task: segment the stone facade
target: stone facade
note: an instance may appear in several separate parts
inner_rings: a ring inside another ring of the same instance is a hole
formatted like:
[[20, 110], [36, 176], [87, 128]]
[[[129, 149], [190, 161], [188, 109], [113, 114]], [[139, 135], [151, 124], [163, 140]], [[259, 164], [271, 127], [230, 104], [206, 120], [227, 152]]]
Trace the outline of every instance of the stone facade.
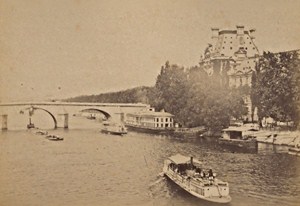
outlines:
[[[214, 75], [218, 74], [222, 75], [223, 84], [225, 84], [231, 87], [238, 87], [242, 86], [247, 85], [251, 87], [251, 81], [252, 73], [255, 69], [256, 62], [259, 57], [259, 51], [254, 42], [255, 37], [254, 36], [255, 29], [250, 29], [246, 30], [244, 26], [236, 26], [236, 29], [233, 30], [229, 29], [225, 29], [221, 30], [217, 28], [212, 28], [212, 41], [204, 51], [204, 56], [201, 57], [200, 62], [200, 66], [210, 75]], [[244, 95], [244, 101], [246, 102], [248, 109], [248, 115], [243, 119], [248, 120], [252, 119], [252, 107], [251, 100], [249, 95]], [[253, 117], [253, 121], [257, 120], [256, 110]]]

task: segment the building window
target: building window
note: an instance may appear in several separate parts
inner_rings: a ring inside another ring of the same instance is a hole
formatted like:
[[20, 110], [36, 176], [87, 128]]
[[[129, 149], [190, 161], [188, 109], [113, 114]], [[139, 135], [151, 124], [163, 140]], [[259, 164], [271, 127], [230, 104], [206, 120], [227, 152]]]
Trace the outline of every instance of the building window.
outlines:
[[163, 122], [163, 118], [161, 118], [161, 122]]
[[168, 122], [168, 118], [165, 118], [165, 121]]
[[163, 127], [163, 124], [161, 124], [161, 127]]
[[222, 48], [225, 49], [225, 47]]
[[232, 47], [230, 47], [230, 50], [232, 50]]

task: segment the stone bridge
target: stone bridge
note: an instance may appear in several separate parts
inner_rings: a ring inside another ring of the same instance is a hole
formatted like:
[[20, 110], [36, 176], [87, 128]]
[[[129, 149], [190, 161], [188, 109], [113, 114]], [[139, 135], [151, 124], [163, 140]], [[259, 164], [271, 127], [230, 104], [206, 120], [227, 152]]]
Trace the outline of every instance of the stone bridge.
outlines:
[[75, 117], [76, 115], [84, 113], [90, 115], [90, 118], [95, 118], [96, 115], [102, 115], [104, 119], [110, 119], [114, 121], [124, 121], [127, 113], [131, 113], [135, 112], [148, 110], [150, 109], [150, 105], [138, 103], [137, 104], [129, 103], [80, 103], [58, 102], [20, 102], [16, 103], [0, 103], [0, 113], [2, 120], [2, 124], [1, 129], [6, 131], [9, 127], [9, 122], [11, 117], [15, 117], [21, 114], [28, 115], [29, 119], [37, 111], [43, 112], [51, 117], [53, 121], [54, 128], [62, 127], [63, 128], [69, 128], [69, 119]]

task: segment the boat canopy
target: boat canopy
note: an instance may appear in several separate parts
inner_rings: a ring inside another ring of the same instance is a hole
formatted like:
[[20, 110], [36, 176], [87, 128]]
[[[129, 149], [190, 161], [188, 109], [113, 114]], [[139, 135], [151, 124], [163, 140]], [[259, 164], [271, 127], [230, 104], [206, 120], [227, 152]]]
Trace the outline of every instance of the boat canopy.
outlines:
[[[181, 164], [190, 163], [191, 161], [191, 157], [184, 156], [180, 154], [176, 154], [176, 155], [169, 157], [169, 161], [170, 160], [176, 164]], [[193, 163], [200, 164], [202, 164], [202, 162], [198, 160], [193, 158]]]

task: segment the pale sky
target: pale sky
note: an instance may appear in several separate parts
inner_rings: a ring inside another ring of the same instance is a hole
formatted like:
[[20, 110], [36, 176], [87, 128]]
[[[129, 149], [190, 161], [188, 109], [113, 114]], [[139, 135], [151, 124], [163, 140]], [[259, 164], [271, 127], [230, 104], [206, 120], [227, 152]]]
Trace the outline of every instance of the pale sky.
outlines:
[[276, 52], [300, 48], [300, 0], [169, 0], [40, 0], [0, 0], [0, 101], [37, 101], [69, 97], [86, 94], [96, 94], [127, 89], [139, 86], [153, 86], [161, 67], [168, 59], [172, 63], [188, 67], [198, 64], [200, 56], [211, 39], [211, 27], [228, 28], [235, 29], [235, 25], [244, 25], [248, 28], [256, 28], [255, 42], [260, 51], [268, 50]]

